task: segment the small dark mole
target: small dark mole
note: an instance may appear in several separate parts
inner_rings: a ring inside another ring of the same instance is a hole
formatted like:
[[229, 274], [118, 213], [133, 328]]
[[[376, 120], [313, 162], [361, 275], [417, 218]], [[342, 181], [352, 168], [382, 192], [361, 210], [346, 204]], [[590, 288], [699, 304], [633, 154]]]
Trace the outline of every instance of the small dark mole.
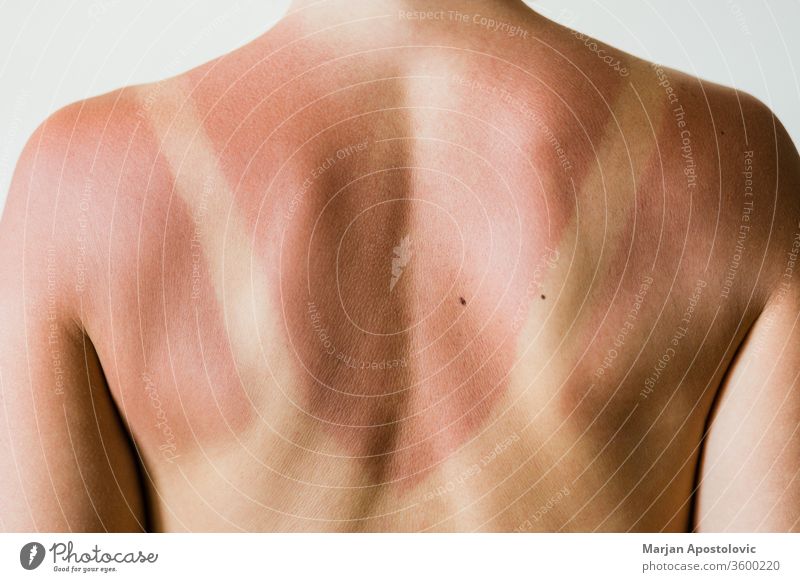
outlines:
[[545, 295], [541, 295], [541, 299], [543, 300], [547, 298], [546, 297]]
[[723, 135], [724, 137], [725, 133], [724, 131], [723, 131], [721, 131], [721, 135]]
[[462, 297], [460, 297], [460, 302], [462, 305], [466, 305], [467, 303], [467, 301]]

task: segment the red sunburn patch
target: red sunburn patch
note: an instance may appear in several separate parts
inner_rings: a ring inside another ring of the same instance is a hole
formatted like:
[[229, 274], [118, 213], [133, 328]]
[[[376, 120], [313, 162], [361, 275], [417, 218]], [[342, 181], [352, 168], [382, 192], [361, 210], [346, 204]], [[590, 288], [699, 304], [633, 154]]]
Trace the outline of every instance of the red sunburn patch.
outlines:
[[332, 438], [330, 446], [320, 452], [362, 462], [370, 484], [396, 482], [415, 483], [478, 435], [497, 413], [508, 390], [520, 326], [513, 323], [539, 295], [537, 264], [551, 252], [546, 233], [560, 237], [567, 219], [548, 225], [534, 206], [535, 196], [517, 190], [503, 191], [502, 181], [493, 175], [492, 195], [476, 196], [487, 183], [469, 185], [455, 178], [468, 172], [440, 173], [432, 162], [428, 168], [368, 170], [356, 178], [345, 172], [317, 187], [284, 225], [278, 299], [293, 360], [296, 380], [288, 396]]

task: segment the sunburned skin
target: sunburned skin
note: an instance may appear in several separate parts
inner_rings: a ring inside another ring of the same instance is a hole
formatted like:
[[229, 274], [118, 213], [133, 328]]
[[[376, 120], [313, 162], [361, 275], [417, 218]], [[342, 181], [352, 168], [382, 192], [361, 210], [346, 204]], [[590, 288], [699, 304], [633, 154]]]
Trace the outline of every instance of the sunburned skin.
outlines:
[[[111, 466], [111, 496], [80, 520], [63, 507], [51, 529], [148, 529], [163, 531], [665, 531], [797, 528], [796, 437], [781, 433], [780, 446], [744, 452], [775, 426], [796, 426], [791, 387], [799, 362], [792, 349], [799, 293], [786, 261], [799, 223], [797, 152], [769, 110], [750, 97], [639, 61], [608, 46], [626, 73], [605, 64], [583, 40], [514, 2], [447, 2], [442, 7], [519, 26], [516, 36], [469, 19], [412, 19], [410, 2], [383, 1], [300, 3], [272, 31], [237, 51], [174, 79], [119, 91], [69, 108], [50, 120], [31, 142], [64, 167], [57, 189], [31, 187], [32, 207], [12, 192], [6, 224], [29, 224], [26, 236], [57, 249], [61, 313], [79, 326], [68, 338], [84, 337], [97, 353], [95, 370], [120, 417], [120, 425], [98, 423], [99, 436], [124, 452], [129, 434], [131, 465]], [[26, 281], [47, 280], [47, 258], [26, 245], [14, 261], [27, 265]], [[762, 459], [764, 479], [753, 485], [729, 460], [733, 448], [745, 459]], [[62, 412], [62, 402], [38, 395], [38, 405], [21, 401], [18, 418]], [[772, 350], [774, 367], [760, 372], [748, 343]], [[745, 412], [730, 396], [752, 385]], [[733, 515], [726, 507], [766, 507]], [[43, 216], [29, 217], [27, 207], [47, 209]], [[756, 436], [736, 432], [744, 422]], [[99, 495], [89, 482], [85, 498]]]
[[[289, 352], [277, 356], [295, 363], [292, 377], [277, 385], [280, 395], [335, 437], [334, 443], [364, 463], [369, 482], [380, 484], [417, 477], [449, 456], [481, 428], [506, 390], [516, 343], [512, 318], [525, 316], [524, 282], [532, 280], [531, 269], [559, 245], [543, 234], [561, 235], [565, 221], [545, 223], [526, 200], [527, 193], [513, 192], [503, 176], [476, 150], [469, 151], [463, 143], [395, 134], [392, 126], [387, 136], [366, 134], [355, 146], [325, 147], [334, 153], [313, 170], [322, 183], [303, 192], [303, 201], [293, 198], [279, 218], [255, 224], [256, 239], [280, 239], [280, 269], [274, 269], [272, 282], [264, 275], [270, 258], [253, 254], [257, 243], [240, 234], [248, 229], [235, 206], [224, 176], [214, 176], [216, 208], [205, 210], [212, 216], [229, 213], [225, 243], [213, 242], [220, 235], [205, 228], [203, 255], [216, 289], [216, 310], [225, 302], [242, 315], [226, 318], [231, 341], [250, 370], [268, 355], [254, 338], [285, 336]], [[170, 139], [169, 130], [155, 121], [164, 153], [176, 175], [175, 192], [196, 216], [200, 211], [202, 186], [194, 175], [181, 175], [180, 166], [213, 166], [213, 144], [197, 136], [189, 154]], [[431, 106], [392, 115], [408, 117], [407, 125], [426, 123], [434, 129], [439, 113]], [[222, 243], [230, 254], [247, 258], [227, 265], [248, 267], [240, 276], [213, 262]], [[466, 163], [448, 157], [448, 168], [428, 162], [442, 144], [468, 156]], [[406, 240], [408, 257], [393, 281], [388, 271], [395, 246]], [[524, 223], [539, 222], [526, 230], [537, 237], [520, 241]], [[175, 104], [196, 118], [191, 103], [184, 98]], [[465, 354], [482, 353], [481, 361], [464, 364]], [[285, 324], [270, 320], [270, 311], [285, 313]], [[397, 160], [396, 165], [371, 167], [370, 161]], [[496, 228], [499, 223], [517, 226], [510, 234]], [[359, 117], [362, 131], [375, 121]], [[495, 175], [481, 183], [480, 171]], [[541, 256], [529, 256], [524, 249], [537, 249]], [[263, 307], [264, 298], [273, 299], [268, 311]], [[473, 128], [481, 130], [476, 120], [468, 120]], [[335, 448], [322, 453], [341, 455]], [[304, 387], [297, 395], [293, 385]], [[424, 241], [419, 249], [413, 240]]]

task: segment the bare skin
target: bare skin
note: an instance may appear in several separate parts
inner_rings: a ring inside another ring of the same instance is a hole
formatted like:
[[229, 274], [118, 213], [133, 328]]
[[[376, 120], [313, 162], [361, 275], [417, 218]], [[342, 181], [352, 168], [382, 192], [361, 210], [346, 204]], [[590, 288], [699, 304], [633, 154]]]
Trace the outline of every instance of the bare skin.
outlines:
[[800, 166], [794, 145], [770, 111], [752, 97], [648, 64], [549, 22], [517, 2], [444, 1], [422, 19], [411, 2], [298, 3], [277, 27], [249, 45], [179, 77], [87, 100], [56, 113], [33, 136], [19, 164], [0, 231], [0, 375], [0, 528], [10, 531], [655, 531], [800, 530], [800, 330], [800, 289], [795, 261], [800, 242]]

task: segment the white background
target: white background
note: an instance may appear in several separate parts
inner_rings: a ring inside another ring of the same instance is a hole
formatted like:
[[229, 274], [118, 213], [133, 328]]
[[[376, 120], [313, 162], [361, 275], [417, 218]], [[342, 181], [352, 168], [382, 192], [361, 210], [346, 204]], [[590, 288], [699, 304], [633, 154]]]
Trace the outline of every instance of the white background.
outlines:
[[[29, 134], [51, 113], [66, 104], [129, 84], [153, 81], [185, 71], [248, 42], [269, 28], [288, 9], [288, 0], [0, 0], [0, 209], [4, 204], [14, 165]], [[800, 0], [528, 0], [541, 13], [633, 54], [754, 94], [770, 105], [791, 133], [796, 144], [800, 144]], [[420, 0], [420, 5], [435, 5], [431, 0]]]

